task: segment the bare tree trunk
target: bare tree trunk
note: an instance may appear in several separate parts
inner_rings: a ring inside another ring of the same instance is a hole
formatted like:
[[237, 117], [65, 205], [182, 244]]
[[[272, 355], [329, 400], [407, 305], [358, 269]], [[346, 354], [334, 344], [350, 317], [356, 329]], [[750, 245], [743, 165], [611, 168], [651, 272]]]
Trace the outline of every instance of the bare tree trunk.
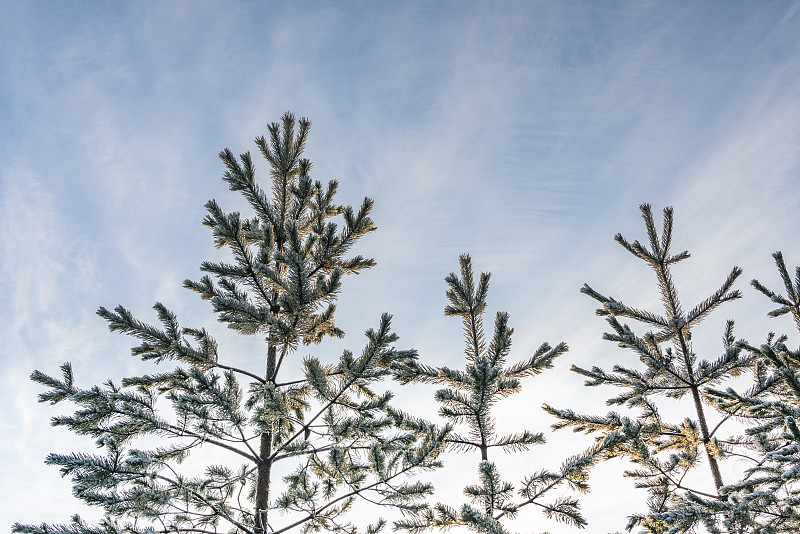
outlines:
[[712, 474], [718, 495], [721, 487], [724, 485], [722, 479], [717, 459], [710, 449], [710, 444], [711, 440], [709, 431], [704, 412], [702, 401], [700, 397], [698, 388], [695, 386], [691, 388], [696, 410], [698, 416], [701, 434]]
[[[717, 493], [718, 496], [723, 483], [718, 463], [710, 445], [711, 438], [704, 412], [704, 407], [696, 381], [690, 357], [691, 349], [682, 329], [678, 329], [677, 336], [689, 380], [689, 386], [692, 394], [704, 446]], [[667, 264], [662, 260], [655, 269], [661, 290], [663, 302], [670, 317], [675, 317], [679, 315], [679, 305], [677, 301], [677, 293], [674, 288], [667, 269]]]
[[[268, 530], [268, 511], [269, 499], [270, 479], [272, 463], [270, 457], [272, 453], [272, 443], [273, 435], [271, 431], [267, 431], [261, 433], [259, 454], [261, 463], [258, 466], [257, 477], [255, 513], [255, 532], [265, 534]], [[275, 379], [276, 353], [276, 347], [271, 344], [268, 347], [267, 369], [266, 378], [274, 383]]]
[[704, 412], [704, 406], [701, 399], [699, 389], [695, 382], [694, 372], [690, 364], [689, 353], [690, 349], [687, 341], [681, 331], [678, 335], [685, 362], [691, 383], [690, 386], [704, 446], [709, 463], [709, 465], [718, 495], [720, 488], [724, 485], [722, 479], [717, 459], [710, 448], [711, 438]]

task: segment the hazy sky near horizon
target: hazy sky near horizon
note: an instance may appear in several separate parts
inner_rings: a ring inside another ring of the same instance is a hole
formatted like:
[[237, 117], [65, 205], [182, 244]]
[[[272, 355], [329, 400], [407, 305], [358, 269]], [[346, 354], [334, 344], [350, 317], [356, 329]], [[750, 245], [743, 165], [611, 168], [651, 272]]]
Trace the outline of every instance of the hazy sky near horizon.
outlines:
[[[220, 150], [252, 151], [259, 171], [267, 169], [252, 141], [287, 109], [314, 122], [305, 155], [314, 162], [313, 178], [340, 181], [340, 203], [358, 205], [365, 195], [375, 199], [374, 219], [379, 229], [362, 240], [358, 252], [377, 258], [377, 268], [345, 280], [336, 323], [349, 334], [344, 340], [301, 351], [335, 359], [343, 348], [360, 349], [363, 331], [376, 325], [381, 312], [391, 312], [402, 347], [414, 347], [428, 364], [458, 366], [463, 358], [460, 322], [443, 317], [446, 274], [458, 268], [458, 254], [471, 252], [476, 270], [493, 272], [488, 311], [508, 310], [516, 330], [512, 360], [526, 357], [543, 341], [566, 341], [571, 349], [550, 373], [530, 379], [519, 399], [500, 406], [500, 423], [524, 421], [531, 430], [544, 432], [552, 421], [537, 408], [543, 403], [601, 413], [610, 391], [589, 391], [569, 364], [608, 366], [632, 356], [599, 339], [606, 325], [579, 289], [586, 281], [599, 291], [654, 310], [659, 303], [650, 272], [611, 239], [617, 231], [631, 239], [645, 239], [637, 206], [675, 207], [675, 250], [689, 249], [693, 257], [675, 269], [686, 307], [715, 291], [734, 264], [745, 268], [738, 285], [746, 297], [718, 311], [704, 325], [698, 347], [719, 352], [724, 319], [737, 319], [738, 335], [758, 343], [769, 330], [790, 331], [790, 324], [765, 320], [771, 304], [746, 285], [752, 277], [778, 287], [770, 253], [782, 249], [789, 265], [800, 265], [800, 3], [787, 1], [335, 2], [34, 2], [6, 0], [0, 20], [0, 367], [2, 404], [0, 454], [7, 493], [0, 503], [0, 529], [15, 523], [65, 522], [81, 507], [71, 498], [69, 482], [42, 463], [47, 452], [86, 448], [85, 441], [48, 426], [48, 419], [67, 410], [36, 404], [37, 387], [27, 379], [34, 368], [54, 375], [63, 361], [72, 361], [78, 383], [85, 386], [138, 371], [128, 352], [134, 341], [109, 332], [94, 310], [122, 303], [142, 319], [154, 321], [153, 302], [164, 302], [186, 326], [207, 326], [231, 350], [259, 350], [257, 340], [238, 341], [215, 322], [209, 305], [181, 287], [184, 278], [198, 278], [200, 262], [217, 256], [208, 229], [201, 226], [205, 202], [213, 197], [229, 212], [247, 207], [221, 180]], [[621, 476], [621, 463], [601, 467], [593, 493], [583, 499], [590, 532], [620, 531], [643, 498]], [[547, 445], [517, 456], [529, 473], [579, 451], [585, 442], [557, 432]], [[526, 509], [515, 529], [572, 532]], [[456, 481], [452, 474], [440, 484], [452, 491], [474, 481], [471, 473]], [[434, 401], [400, 391], [398, 395], [425, 411]], [[457, 504], [462, 496], [447, 492], [441, 499]]]

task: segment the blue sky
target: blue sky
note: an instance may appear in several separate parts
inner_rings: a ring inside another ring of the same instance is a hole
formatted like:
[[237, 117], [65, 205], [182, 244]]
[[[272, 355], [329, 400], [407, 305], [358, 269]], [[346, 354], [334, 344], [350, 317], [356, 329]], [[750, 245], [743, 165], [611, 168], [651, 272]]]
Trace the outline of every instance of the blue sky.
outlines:
[[[32, 2], [6, 1], [0, 21], [0, 326], [2, 462], [6, 485], [16, 490], [0, 502], [1, 523], [63, 521], [80, 508], [70, 497], [69, 483], [41, 462], [48, 451], [85, 447], [85, 443], [46, 425], [57, 410], [35, 404], [37, 389], [27, 378], [33, 368], [54, 374], [62, 361], [72, 361], [81, 385], [136, 372], [127, 339], [109, 333], [94, 311], [121, 303], [150, 320], [154, 301], [165, 302], [188, 325], [207, 325], [234, 350], [261, 351], [257, 342], [226, 336], [205, 304], [180, 286], [184, 278], [197, 278], [200, 261], [216, 257], [208, 230], [200, 225], [207, 199], [216, 198], [227, 211], [246, 207], [222, 182], [218, 150], [255, 151], [252, 140], [287, 109], [314, 122], [306, 154], [315, 164], [314, 178], [340, 180], [340, 202], [357, 205], [365, 195], [375, 198], [377, 231], [363, 240], [358, 251], [376, 258], [379, 267], [345, 282], [337, 321], [349, 337], [313, 350], [333, 358], [345, 347], [360, 347], [362, 332], [389, 310], [402, 345], [415, 347], [430, 364], [458, 365], [462, 356], [460, 324], [444, 317], [444, 275], [457, 268], [459, 253], [471, 252], [477, 269], [493, 272], [489, 311], [509, 310], [519, 359], [543, 342], [567, 341], [571, 348], [551, 373], [533, 379], [503, 413], [537, 431], [551, 423], [537, 408], [542, 402], [601, 412], [602, 392], [587, 391], [568, 365], [610, 365], [630, 356], [599, 339], [604, 326], [591, 301], [577, 292], [583, 283], [642, 306], [658, 304], [650, 273], [611, 240], [617, 231], [634, 240], [644, 237], [637, 206], [643, 202], [676, 208], [675, 248], [689, 249], [694, 257], [676, 272], [687, 307], [714, 290], [734, 264], [745, 268], [738, 286], [746, 296], [703, 324], [708, 351], [717, 352], [725, 318], [736, 318], [739, 335], [758, 342], [768, 331], [791, 327], [764, 320], [770, 304], [747, 287], [746, 280], [777, 281], [769, 254], [782, 249], [790, 265], [800, 264], [797, 237], [800, 233], [800, 2], [347, 2], [125, 2]], [[600, 469], [596, 492], [583, 500], [592, 533], [621, 529], [637, 498], [615, 464]], [[519, 462], [532, 470], [578, 450], [584, 442], [558, 434]], [[530, 511], [523, 517], [555, 532], [570, 531]], [[452, 489], [473, 481], [442, 480], [444, 500]]]

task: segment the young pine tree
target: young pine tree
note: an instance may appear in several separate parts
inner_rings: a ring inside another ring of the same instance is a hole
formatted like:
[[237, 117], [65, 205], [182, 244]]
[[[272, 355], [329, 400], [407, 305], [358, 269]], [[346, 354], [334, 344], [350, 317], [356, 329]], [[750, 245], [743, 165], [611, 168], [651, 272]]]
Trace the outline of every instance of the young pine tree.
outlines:
[[[356, 241], [376, 228], [369, 216], [373, 201], [367, 198], [358, 210], [334, 204], [337, 182], [323, 184], [310, 178], [311, 163], [302, 156], [311, 123], [287, 113], [255, 142], [270, 166], [271, 196], [258, 184], [249, 152], [237, 158], [227, 149], [219, 154], [227, 170], [222, 178], [245, 197], [255, 213], [249, 218], [223, 211], [215, 200], [208, 202], [204, 224], [211, 228], [217, 246], [229, 249], [232, 262], [202, 263], [206, 276], [183, 284], [211, 303], [220, 321], [239, 333], [264, 337], [264, 364], [255, 369], [236, 368], [206, 330], [183, 327], [162, 303], [155, 306], [161, 326], [147, 325], [122, 306], [98, 311], [112, 329], [140, 339], [132, 354], [156, 365], [176, 361], [178, 367], [158, 373], [134, 376], [84, 389], [75, 384], [70, 363], [63, 364], [61, 379], [36, 371], [31, 378], [48, 388], [38, 400], [53, 403], [69, 401], [78, 407], [72, 415], [53, 418], [52, 424], [95, 438], [100, 453], [49, 454], [46, 461], [72, 477], [74, 494], [89, 505], [101, 507], [105, 515], [99, 526], [88, 525], [76, 515], [71, 525], [13, 525], [13, 532], [37, 534], [70, 533], [92, 534], [173, 532], [262, 534], [294, 530], [357, 532], [345, 514], [359, 496], [381, 505], [417, 512], [430, 486], [407, 478], [420, 470], [439, 466], [436, 457], [443, 446], [443, 431], [390, 408], [391, 394], [375, 392], [375, 383], [416, 359], [414, 351], [396, 349], [388, 315], [382, 316], [376, 329], [367, 331], [367, 344], [358, 356], [346, 350], [337, 362], [323, 362], [311, 355], [302, 361], [302, 376], [285, 379], [285, 361], [296, 357], [300, 345], [318, 344], [327, 336], [343, 336], [334, 323], [335, 302], [344, 276], [374, 266], [374, 260], [347, 254]], [[218, 449], [220, 459], [237, 459], [230, 465], [208, 465], [203, 473], [183, 473], [181, 462], [199, 447]], [[289, 463], [295, 468], [282, 467], [283, 479], [275, 480], [275, 467]], [[378, 520], [366, 532], [377, 532], [384, 523]]]
[[460, 525], [485, 534], [507, 534], [502, 518], [514, 518], [523, 507], [533, 504], [541, 508], [548, 517], [578, 526], [584, 526], [586, 522], [580, 514], [577, 500], [567, 496], [552, 496], [556, 489], [565, 486], [581, 491], [588, 490], [587, 480], [588, 470], [605, 448], [611, 445], [617, 437], [612, 436], [585, 454], [568, 459], [555, 471], [544, 469], [524, 478], [516, 491], [512, 484], [502, 479], [498, 467], [491, 459], [496, 453], [524, 451], [545, 441], [543, 434], [524, 430], [506, 435], [496, 434], [492, 410], [498, 400], [519, 392], [522, 386], [521, 380], [551, 367], [555, 358], [567, 351], [567, 345], [563, 342], [553, 347], [544, 342], [529, 359], [507, 365], [513, 331], [508, 325], [509, 315], [505, 312], [497, 312], [491, 340], [486, 344], [483, 323], [490, 277], [490, 273], [482, 273], [476, 285], [470, 255], [461, 255], [460, 260], [460, 277], [453, 273], [446, 277], [448, 288], [446, 295], [450, 303], [445, 309], [445, 315], [462, 318], [466, 344], [466, 366], [464, 370], [431, 367], [409, 359], [400, 378], [404, 382], [418, 381], [445, 385], [434, 395], [441, 405], [440, 414], [458, 429], [466, 428], [467, 434], [452, 432], [446, 440], [451, 450], [479, 452], [478, 483], [464, 488], [464, 494], [471, 500], [458, 509], [442, 504], [420, 510], [415, 517], [396, 522], [396, 527], [416, 533], [435, 528], [445, 529]]
[[[613, 406], [626, 406], [636, 413], [631, 417], [615, 412], [604, 415], [580, 415], [573, 411], [545, 407], [560, 420], [553, 428], [571, 427], [577, 432], [597, 433], [602, 437], [617, 432], [623, 440], [603, 453], [608, 457], [623, 456], [637, 466], [625, 473], [650, 494], [647, 512], [629, 516], [628, 531], [638, 526], [650, 534], [689, 532], [700, 524], [710, 532], [738, 532], [735, 525], [726, 523], [731, 517], [721, 463], [735, 454], [742, 444], [736, 437], [722, 437], [721, 431], [736, 415], [710, 399], [708, 389], [725, 383], [749, 368], [755, 357], [745, 353], [733, 337], [733, 321], [727, 323], [722, 354], [712, 359], [701, 358], [694, 352], [693, 333], [697, 325], [722, 303], [740, 298], [740, 291], [731, 289], [742, 270], [735, 266], [719, 289], [706, 299], [687, 311], [682, 307], [671, 271], [672, 265], [689, 258], [689, 252], [671, 253], [673, 214], [672, 208], [664, 208], [662, 233], [658, 235], [650, 205], [644, 203], [640, 208], [648, 235], [649, 248], [635, 240], [632, 244], [618, 233], [614, 239], [653, 270], [663, 306], [661, 313], [639, 309], [602, 295], [586, 284], [581, 291], [603, 304], [596, 314], [606, 317], [612, 331], [602, 336], [637, 355], [639, 365], [618, 364], [609, 372], [595, 366], [589, 369], [573, 366], [572, 370], [588, 378], [586, 386], [611, 386], [622, 390], [606, 402]], [[623, 317], [643, 324], [649, 329], [640, 335], [622, 321]], [[670, 414], [681, 412], [676, 420], [661, 415], [669, 409]], [[720, 514], [710, 513], [712, 508], [723, 510]], [[678, 402], [663, 402], [667, 398]]]
[[[800, 351], [789, 348], [787, 335], [776, 337], [770, 333], [765, 343], [758, 347], [743, 342], [739, 344], [756, 358], [754, 384], [745, 392], [739, 393], [732, 388], [709, 390], [709, 396], [723, 410], [738, 414], [747, 424], [746, 434], [742, 441], [751, 449], [752, 464], [740, 480], [724, 489], [728, 498], [724, 506], [716, 510], [710, 506], [708, 511], [729, 516], [728, 522], [740, 527], [740, 531], [761, 534], [792, 533], [800, 532], [800, 431], [797, 424], [800, 419]], [[797, 267], [794, 282], [790, 276], [781, 253], [777, 252], [773, 255], [787, 295], [775, 293], [754, 279], [751, 284], [780, 307], [769, 313], [772, 318], [791, 313], [796, 327], [800, 332], [800, 268]]]

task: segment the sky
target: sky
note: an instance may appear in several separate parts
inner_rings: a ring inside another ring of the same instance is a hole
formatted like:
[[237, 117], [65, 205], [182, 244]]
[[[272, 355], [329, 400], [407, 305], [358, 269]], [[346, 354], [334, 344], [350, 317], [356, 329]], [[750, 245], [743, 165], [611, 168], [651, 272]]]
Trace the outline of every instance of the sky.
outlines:
[[[305, 155], [314, 162], [313, 178], [340, 181], [339, 202], [358, 206], [366, 195], [374, 199], [377, 231], [362, 239], [357, 252], [376, 258], [377, 267], [345, 281], [336, 321], [348, 336], [307, 351], [335, 360], [344, 348], [360, 349], [365, 329], [376, 326], [382, 311], [391, 312], [401, 348], [414, 347], [429, 365], [463, 366], [461, 322], [444, 316], [446, 275], [458, 268], [458, 254], [471, 253], [476, 270], [493, 272], [488, 311], [508, 310], [515, 332], [512, 360], [525, 358], [544, 341], [570, 344], [554, 369], [523, 384], [523, 393], [499, 406], [498, 426], [545, 431], [549, 443], [503, 462], [522, 473], [556, 465], [589, 442], [566, 431], [552, 433], [541, 403], [601, 414], [610, 392], [586, 388], [569, 365], [610, 367], [633, 356], [601, 339], [605, 324], [579, 289], [584, 284], [635, 305], [659, 309], [653, 274], [612, 240], [617, 231], [630, 239], [646, 239], [637, 206], [675, 207], [674, 248], [693, 253], [674, 273], [687, 309], [709, 295], [736, 264], [745, 270], [737, 286], [746, 297], [721, 309], [702, 324], [695, 348], [717, 355], [726, 318], [737, 320], [737, 336], [759, 343], [770, 330], [791, 332], [791, 323], [765, 319], [771, 304], [746, 284], [752, 278], [780, 288], [770, 254], [782, 249], [790, 267], [800, 264], [800, 97], [800, 3], [787, 1], [339, 2], [56, 2], [5, 0], [0, 25], [0, 293], [0, 459], [6, 489], [0, 504], [0, 528], [14, 523], [66, 522], [72, 513], [91, 514], [71, 497], [69, 481], [42, 463], [48, 451], [86, 450], [91, 444], [47, 423], [67, 408], [37, 404], [38, 387], [27, 379], [34, 368], [54, 375], [63, 361], [72, 361], [78, 384], [85, 386], [139, 372], [129, 350], [134, 341], [110, 332], [94, 311], [123, 304], [144, 320], [156, 320], [151, 305], [163, 301], [185, 325], [206, 326], [231, 351], [250, 351], [257, 366], [264, 352], [260, 340], [236, 338], [216, 322], [208, 304], [180, 286], [185, 278], [198, 279], [200, 262], [219, 257], [203, 219], [205, 201], [214, 198], [228, 211], [248, 208], [221, 180], [220, 149], [258, 153], [253, 141], [287, 110], [314, 122]], [[644, 496], [620, 475], [625, 465], [613, 461], [597, 469], [592, 492], [582, 500], [591, 533], [623, 530], [628, 514], [643, 510]], [[474, 482], [475, 458], [447, 456], [454, 469], [432, 476], [444, 502], [461, 503], [458, 488]], [[405, 406], [436, 419], [432, 391], [392, 387]], [[514, 529], [576, 532], [526, 509]]]

